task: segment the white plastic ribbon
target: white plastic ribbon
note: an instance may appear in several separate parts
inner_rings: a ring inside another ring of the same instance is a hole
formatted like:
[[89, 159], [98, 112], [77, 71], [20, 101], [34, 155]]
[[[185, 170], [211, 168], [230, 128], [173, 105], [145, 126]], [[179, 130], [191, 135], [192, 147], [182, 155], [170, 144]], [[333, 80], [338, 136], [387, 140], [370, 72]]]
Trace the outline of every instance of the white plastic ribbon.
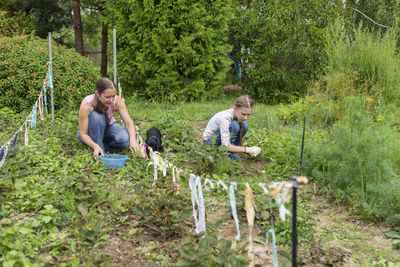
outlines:
[[155, 182], [158, 178], [157, 165], [157, 158], [156, 153], [153, 153], [153, 157], [154, 173], [154, 184]]
[[225, 183], [221, 181], [217, 181], [217, 187], [219, 191], [220, 186], [226, 191], [228, 192], [228, 188]]
[[[196, 228], [195, 229], [196, 234], [200, 234], [202, 232], [206, 230], [205, 221], [205, 211], [204, 202], [201, 185], [201, 181], [199, 177], [197, 177], [193, 174], [190, 174], [189, 185], [189, 186], [191, 190], [191, 198], [192, 202], [193, 214], [195, 221]], [[196, 205], [197, 203], [198, 211], [198, 215], [197, 217]]]
[[275, 187], [269, 194], [274, 197], [276, 203], [279, 207], [279, 211], [281, 220], [284, 221], [286, 220], [286, 215], [292, 216], [290, 211], [284, 206], [284, 203], [288, 203], [290, 200], [292, 192], [292, 188], [293, 186], [292, 182], [279, 182], [273, 184], [269, 186], [270, 188]]
[[263, 189], [264, 193], [268, 195], [269, 193], [269, 192], [266, 188], [264, 183], [258, 183], [258, 187], [259, 186]]
[[279, 204], [279, 211], [281, 220], [284, 221], [286, 220], [286, 215], [292, 216], [291, 212], [287, 209], [286, 208], [282, 203], [280, 206]]
[[235, 222], [237, 231], [237, 235], [235, 236], [235, 240], [238, 241], [240, 240], [240, 232], [238, 219], [237, 214], [236, 204], [235, 193], [236, 188], [237, 190], [237, 185], [235, 182], [231, 182], [230, 185], [229, 192], [230, 204], [232, 212], [233, 217]]
[[166, 170], [168, 162], [166, 159], [164, 159], [163, 170], [162, 169], [163, 177], [166, 177]]
[[24, 145], [27, 146], [29, 145], [29, 135], [28, 130], [29, 132], [29, 127], [27, 125], [27, 121], [25, 121], [25, 125], [23, 126], [25, 126], [24, 139]]
[[207, 185], [209, 185], [211, 189], [214, 189], [214, 185], [210, 179], [205, 179], [204, 182], [204, 188], [207, 192], [208, 191], [210, 190]]
[[139, 133], [139, 129], [138, 126], [135, 126], [136, 130], [136, 139], [137, 143], [142, 143], [143, 141], [143, 140]]

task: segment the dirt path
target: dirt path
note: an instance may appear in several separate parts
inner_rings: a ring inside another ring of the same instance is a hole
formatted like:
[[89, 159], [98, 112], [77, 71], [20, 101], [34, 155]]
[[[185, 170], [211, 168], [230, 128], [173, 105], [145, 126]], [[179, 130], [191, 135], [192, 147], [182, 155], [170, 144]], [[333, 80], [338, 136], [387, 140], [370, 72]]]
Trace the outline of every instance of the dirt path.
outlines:
[[[334, 204], [326, 197], [313, 195], [311, 187], [302, 191], [311, 200], [302, 202], [307, 208], [308, 215], [315, 218], [316, 222], [314, 229], [315, 240], [313, 244], [303, 244], [299, 246], [298, 251], [299, 266], [362, 266], [366, 264], [370, 266], [387, 266], [392, 263], [396, 266], [400, 266], [400, 261], [398, 253], [391, 249], [391, 241], [383, 235], [387, 229], [379, 225], [368, 224], [354, 216], [348, 207], [338, 204]], [[109, 256], [113, 266], [153, 266], [149, 260], [152, 251], [159, 250], [162, 244], [155, 240], [148, 240], [141, 234], [136, 233], [128, 239], [126, 233], [135, 232], [135, 227], [124, 226], [116, 229], [110, 240], [110, 245], [101, 249], [99, 253]], [[228, 202], [220, 202], [207, 210], [207, 220], [213, 223], [219, 220], [223, 221], [221, 228], [220, 238], [228, 239], [233, 241], [233, 247], [238, 246], [234, 240], [236, 233], [236, 228]], [[259, 242], [254, 242], [255, 263], [264, 266], [272, 266], [272, 260], [271, 247]], [[290, 266], [290, 261], [286, 256], [290, 253], [287, 248], [278, 247], [278, 257], [280, 266]], [[248, 230], [245, 218], [240, 218], [241, 242], [248, 242]], [[253, 230], [254, 238], [265, 241], [265, 236], [261, 235], [258, 226]], [[164, 259], [168, 262], [168, 257]]]
[[[314, 239], [313, 243], [306, 243], [298, 246], [298, 258], [299, 266], [400, 266], [400, 255], [391, 248], [391, 240], [385, 237], [384, 233], [388, 231], [383, 225], [368, 224], [355, 216], [348, 206], [336, 203], [327, 197], [315, 193], [320, 191], [312, 184], [299, 188], [299, 196], [308, 216], [314, 219], [316, 225], [313, 229]], [[157, 251], [158, 255], [165, 245], [160, 240], [148, 239], [145, 234], [137, 233], [128, 238], [124, 233], [135, 232], [135, 226], [125, 226], [116, 229], [110, 240], [110, 245], [99, 250], [99, 254], [109, 255], [112, 266], [153, 266], [151, 259], [153, 251]], [[219, 220], [223, 221], [219, 237], [233, 241], [233, 247], [238, 245], [234, 239], [236, 235], [236, 228], [229, 205], [229, 201], [218, 201], [214, 199], [207, 205], [207, 221], [214, 223]], [[272, 259], [271, 246], [265, 244], [265, 236], [261, 232], [258, 226], [254, 226], [253, 237], [258, 241], [254, 243], [255, 264], [263, 266], [272, 266]], [[290, 257], [290, 248], [277, 246], [279, 266], [291, 266]], [[265, 163], [260, 161], [248, 162], [245, 154], [244, 158], [246, 175], [263, 170]], [[247, 220], [243, 216], [239, 219], [240, 223], [241, 239], [240, 244], [248, 240]], [[163, 260], [170, 263], [174, 260], [165, 252]]]
[[[345, 205], [337, 204], [332, 204], [333, 201], [324, 196], [314, 195], [311, 185], [301, 189], [303, 194], [307, 200], [303, 202], [309, 216], [313, 217], [316, 223], [314, 229], [314, 242], [311, 244], [300, 245], [298, 249], [298, 261], [300, 266], [362, 266], [366, 264], [370, 266], [387, 266], [392, 263], [396, 266], [400, 266], [400, 256], [396, 251], [392, 249], [391, 240], [385, 237], [384, 232], [388, 231], [385, 226], [373, 224], [368, 224], [354, 215]], [[229, 207], [229, 203], [219, 203], [213, 210], [206, 215], [209, 221], [214, 223], [219, 220], [223, 221], [221, 229], [220, 237], [234, 241], [233, 246], [237, 246], [234, 238], [237, 233], [235, 224]], [[272, 266], [272, 259], [271, 246], [268, 246], [264, 243], [254, 242], [255, 258], [255, 264], [259, 264], [263, 266]], [[280, 266], [290, 266], [290, 260], [287, 258], [288, 254], [288, 248], [282, 248], [278, 246], [277, 249]], [[241, 217], [240, 222], [241, 242], [246, 242], [248, 238], [247, 220]], [[259, 229], [255, 227], [253, 234], [261, 240], [265, 241], [265, 236], [260, 233]]]
[[304, 246], [300, 248], [300, 255], [299, 259], [304, 261], [306, 266], [362, 266], [367, 264], [370, 266], [387, 266], [391, 263], [396, 264], [392, 266], [400, 266], [400, 256], [396, 251], [392, 249], [391, 240], [385, 237], [384, 232], [390, 231], [384, 225], [378, 224], [368, 224], [355, 216], [349, 207], [341, 204], [335, 204], [333, 200], [328, 197], [314, 194], [312, 186], [304, 187], [305, 195], [311, 199], [305, 203], [311, 207], [308, 210], [310, 215], [316, 219], [315, 231], [314, 235], [315, 239], [311, 247]]

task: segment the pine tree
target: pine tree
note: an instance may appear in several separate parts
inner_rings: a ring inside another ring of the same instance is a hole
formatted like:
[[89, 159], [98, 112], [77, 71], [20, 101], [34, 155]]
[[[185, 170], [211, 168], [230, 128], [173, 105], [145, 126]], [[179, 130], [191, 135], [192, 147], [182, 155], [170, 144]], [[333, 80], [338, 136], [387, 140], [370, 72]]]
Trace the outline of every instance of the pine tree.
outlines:
[[227, 43], [227, 33], [231, 10], [231, 0], [198, 1], [190, 0], [175, 0], [145, 1], [123, 0], [112, 3], [110, 8], [113, 12], [109, 21], [117, 30], [118, 58], [118, 72], [121, 84], [126, 93], [133, 94], [156, 100], [176, 101], [201, 99], [214, 96], [220, 91], [226, 73], [226, 69], [230, 62], [227, 57], [230, 47]]

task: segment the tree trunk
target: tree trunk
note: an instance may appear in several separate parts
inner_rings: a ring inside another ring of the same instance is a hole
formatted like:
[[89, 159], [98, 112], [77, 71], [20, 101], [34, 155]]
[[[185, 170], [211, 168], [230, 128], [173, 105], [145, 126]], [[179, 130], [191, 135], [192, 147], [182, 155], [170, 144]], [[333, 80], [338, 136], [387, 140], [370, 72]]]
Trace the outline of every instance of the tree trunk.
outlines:
[[82, 22], [81, 18], [80, 7], [80, 0], [75, 0], [75, 6], [73, 12], [74, 31], [75, 33], [75, 48], [78, 53], [83, 56], [84, 55], [83, 36]]
[[108, 58], [107, 52], [108, 40], [108, 29], [106, 24], [102, 23], [102, 35], [101, 54], [101, 75], [102, 77], [106, 77], [107, 76]]

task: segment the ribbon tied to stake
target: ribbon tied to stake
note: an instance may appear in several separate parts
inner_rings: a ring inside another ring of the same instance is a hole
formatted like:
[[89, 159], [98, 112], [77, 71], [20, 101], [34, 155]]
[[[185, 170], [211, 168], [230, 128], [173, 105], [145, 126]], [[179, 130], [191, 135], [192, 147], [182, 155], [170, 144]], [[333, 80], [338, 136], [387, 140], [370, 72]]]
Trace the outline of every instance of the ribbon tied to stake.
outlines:
[[253, 236], [253, 232], [252, 234], [254, 224], [255, 214], [255, 206], [253, 194], [249, 184], [245, 183], [244, 193], [245, 205], [246, 215], [248, 223], [249, 233], [249, 249], [248, 256], [250, 257], [252, 265], [254, 265], [254, 261], [255, 259], [254, 255]]
[[43, 91], [44, 101], [45, 111], [47, 115], [48, 113], [47, 103], [47, 99], [46, 92], [47, 92], [46, 87], [46, 79], [44, 79], [43, 86]]
[[[286, 182], [277, 182], [270, 185], [269, 186], [269, 187], [274, 189], [268, 193], [275, 199], [276, 203], [279, 207], [279, 211], [281, 220], [284, 221], [286, 220], [286, 215], [292, 216], [290, 211], [284, 206], [284, 204], [289, 202], [292, 196], [292, 191], [293, 186], [295, 186], [292, 181], [288, 181]], [[303, 176], [299, 176], [298, 178], [297, 176], [297, 182], [306, 184], [309, 182], [308, 181], [307, 177]]]
[[16, 146], [18, 138], [18, 135], [19, 131], [17, 131], [14, 136], [13, 144], [12, 145], [12, 149], [14, 150]]
[[4, 164], [6, 156], [8, 152], [8, 146], [6, 145], [2, 147], [0, 151], [0, 167]]
[[210, 190], [207, 185], [209, 185], [211, 189], [214, 189], [214, 185], [210, 179], [205, 179], [204, 182], [204, 188], [207, 192], [208, 191]]
[[[200, 234], [200, 233], [205, 231], [206, 230], [205, 221], [205, 211], [204, 202], [201, 185], [201, 179], [193, 174], [190, 174], [189, 186], [191, 190], [191, 197], [193, 210], [193, 214], [195, 221], [196, 228], [195, 229], [196, 234]], [[197, 205], [198, 213], [196, 210], [196, 203]]]
[[220, 186], [226, 191], [228, 191], [228, 188], [225, 183], [221, 181], [217, 181], [217, 187], [219, 191]]
[[34, 105], [33, 104], [33, 109], [31, 123], [31, 128], [37, 127], [36, 126], [36, 118], [37, 108], [36, 101]]
[[278, 267], [277, 253], [276, 246], [276, 238], [274, 230], [275, 229], [271, 229], [267, 232], [266, 237], [266, 244], [268, 245], [269, 236], [271, 236], [272, 240], [272, 249], [273, 263], [273, 267]]
[[24, 141], [24, 145], [27, 146], [29, 145], [29, 135], [28, 130], [29, 132], [29, 127], [27, 125], [27, 120], [25, 123]]
[[236, 202], [235, 195], [235, 190], [237, 189], [237, 185], [235, 182], [231, 182], [230, 185], [229, 192], [230, 204], [232, 212], [233, 217], [235, 222], [237, 231], [237, 235], [235, 236], [235, 240], [238, 241], [240, 240], [240, 232], [238, 219], [237, 214]]

